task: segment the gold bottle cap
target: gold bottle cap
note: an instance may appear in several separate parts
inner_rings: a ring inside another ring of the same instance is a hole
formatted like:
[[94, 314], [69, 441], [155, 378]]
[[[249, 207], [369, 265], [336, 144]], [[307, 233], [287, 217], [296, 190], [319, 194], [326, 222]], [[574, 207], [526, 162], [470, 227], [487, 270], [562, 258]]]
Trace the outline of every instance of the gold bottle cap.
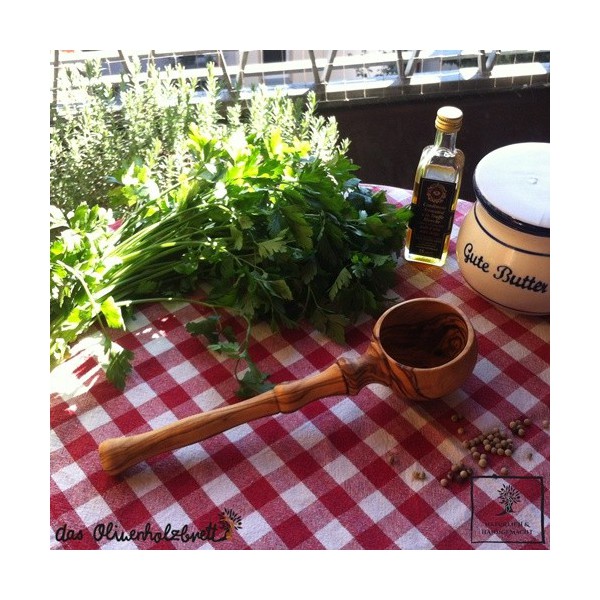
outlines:
[[462, 124], [463, 114], [461, 110], [452, 106], [444, 106], [437, 111], [437, 115], [435, 123], [435, 127], [440, 131], [447, 133], [453, 133], [459, 131]]

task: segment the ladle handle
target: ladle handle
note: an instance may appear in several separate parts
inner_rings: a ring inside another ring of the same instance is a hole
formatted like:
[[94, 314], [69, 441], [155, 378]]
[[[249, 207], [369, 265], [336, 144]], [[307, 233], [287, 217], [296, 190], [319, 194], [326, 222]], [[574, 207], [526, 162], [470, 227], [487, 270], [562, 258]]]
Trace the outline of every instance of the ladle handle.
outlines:
[[276, 385], [272, 390], [238, 403], [188, 417], [155, 430], [136, 435], [105, 440], [99, 446], [100, 459], [103, 469], [112, 475], [116, 475], [141, 461], [158, 454], [187, 446], [258, 418], [296, 411], [312, 401], [322, 398], [350, 393], [341, 366], [336, 363], [320, 373], [297, 381]]

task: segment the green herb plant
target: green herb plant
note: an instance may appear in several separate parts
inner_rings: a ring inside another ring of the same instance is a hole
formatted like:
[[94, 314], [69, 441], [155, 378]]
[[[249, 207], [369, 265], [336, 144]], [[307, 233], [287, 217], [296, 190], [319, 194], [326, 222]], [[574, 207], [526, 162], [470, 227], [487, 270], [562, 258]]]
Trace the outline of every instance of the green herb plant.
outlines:
[[182, 171], [191, 165], [187, 142], [190, 124], [202, 119], [209, 103], [198, 104], [193, 101], [198, 81], [184, 77], [184, 70], [170, 67], [160, 70], [150, 63], [143, 79], [140, 59], [133, 59], [131, 74], [125, 75], [119, 84], [111, 84], [102, 79], [102, 65], [96, 60], [66, 67], [60, 71], [59, 84], [64, 104], [51, 107], [50, 149], [50, 195], [52, 204], [64, 211], [75, 210], [81, 202], [108, 207], [108, 193], [112, 187], [109, 176], [126, 167], [136, 158], [152, 167], [154, 180], [161, 188], [173, 185]]
[[[111, 208], [83, 203], [68, 213], [53, 206], [51, 216], [51, 364], [62, 361], [78, 338], [95, 325], [104, 335], [106, 377], [122, 390], [131, 367], [132, 353], [111, 341], [110, 329], [124, 329], [127, 315], [136, 304], [183, 299], [203, 307], [207, 316], [186, 325], [189, 333], [204, 336], [210, 349], [227, 355], [248, 366], [243, 376], [237, 373], [241, 396], [254, 395], [271, 386], [267, 375], [259, 370], [248, 353], [251, 328], [256, 321], [267, 321], [273, 329], [297, 327], [304, 320], [342, 344], [346, 327], [364, 313], [378, 315], [387, 305], [410, 211], [387, 203], [384, 194], [362, 186], [354, 174], [358, 167], [347, 157], [347, 142], [339, 142], [336, 121], [316, 115], [316, 100], [311, 94], [303, 107], [281, 94], [269, 95], [264, 88], [257, 88], [248, 103], [237, 102], [226, 111], [219, 110], [215, 80], [209, 78], [209, 100], [201, 119], [191, 125], [188, 140], [190, 163], [170, 188], [161, 190], [153, 177], [152, 166], [137, 159], [115, 177], [108, 198], [124, 217], [116, 227]], [[239, 341], [231, 329], [222, 326], [222, 313], [238, 316], [245, 324], [245, 333]]]

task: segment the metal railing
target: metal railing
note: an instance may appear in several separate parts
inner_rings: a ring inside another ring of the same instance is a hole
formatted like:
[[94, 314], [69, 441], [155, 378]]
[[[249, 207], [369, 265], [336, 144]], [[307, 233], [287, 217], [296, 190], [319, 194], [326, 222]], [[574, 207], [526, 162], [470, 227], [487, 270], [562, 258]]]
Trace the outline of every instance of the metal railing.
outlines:
[[[226, 93], [243, 99], [257, 83], [280, 89], [291, 95], [301, 95], [312, 89], [321, 103], [338, 103], [353, 101], [367, 101], [445, 93], [463, 93], [480, 90], [501, 90], [550, 85], [550, 52], [545, 50], [379, 50], [375, 51], [359, 50], [299, 50], [277, 51], [285, 59], [269, 63], [274, 51], [249, 50], [137, 51], [116, 50], [100, 51], [75, 51], [53, 50], [50, 57], [51, 84], [51, 102], [59, 105], [65, 101], [70, 78], [64, 76], [68, 69], [82, 69], [87, 61], [99, 61], [102, 69], [102, 81], [118, 86], [124, 76], [147, 77], [149, 65], [153, 65], [167, 77], [175, 79], [181, 76], [201, 82], [206, 80], [209, 63], [213, 63], [215, 73], [222, 82]], [[201, 84], [197, 89], [197, 98], [204, 95]]]

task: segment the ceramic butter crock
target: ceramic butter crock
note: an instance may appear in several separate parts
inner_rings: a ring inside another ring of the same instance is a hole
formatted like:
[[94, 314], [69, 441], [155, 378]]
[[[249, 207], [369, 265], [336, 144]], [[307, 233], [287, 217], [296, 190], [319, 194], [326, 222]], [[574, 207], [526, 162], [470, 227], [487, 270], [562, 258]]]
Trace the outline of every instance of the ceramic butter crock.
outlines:
[[473, 178], [476, 201], [464, 220], [459, 230], [456, 247], [456, 258], [465, 281], [482, 296], [501, 307], [521, 313], [544, 315], [550, 313], [550, 143], [520, 143], [499, 148], [485, 156], [476, 167]]

